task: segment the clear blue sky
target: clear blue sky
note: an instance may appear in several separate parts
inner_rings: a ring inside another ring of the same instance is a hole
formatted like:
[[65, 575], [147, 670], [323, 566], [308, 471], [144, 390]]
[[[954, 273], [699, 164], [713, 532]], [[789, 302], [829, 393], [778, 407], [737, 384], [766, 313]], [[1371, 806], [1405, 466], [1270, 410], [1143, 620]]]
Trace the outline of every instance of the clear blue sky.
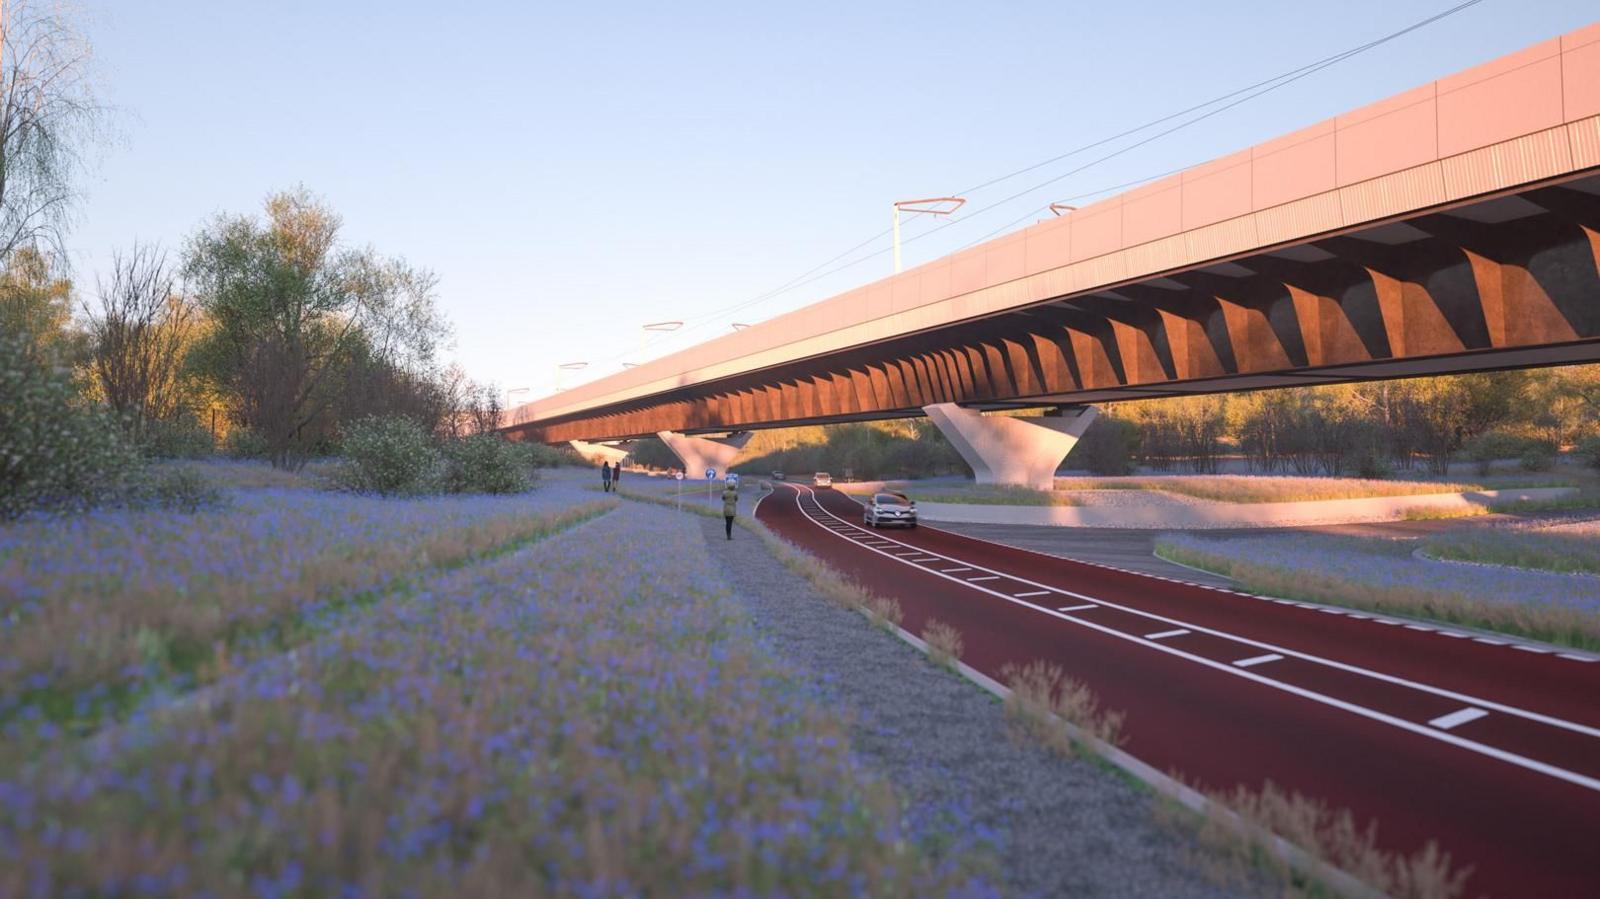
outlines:
[[[123, 133], [89, 179], [81, 222], [70, 239], [78, 280], [89, 290], [112, 250], [142, 239], [176, 248], [212, 213], [258, 210], [266, 193], [304, 183], [345, 216], [345, 236], [439, 273], [441, 306], [456, 327], [452, 355], [476, 378], [548, 393], [557, 362], [592, 361], [582, 378], [611, 373], [640, 356], [640, 324], [668, 318], [705, 324], [648, 346], [651, 357], [887, 275], [887, 254], [739, 313], [708, 315], [763, 293], [888, 226], [890, 201], [955, 191], [1368, 40], [1453, 5], [1451, 0], [1340, 0], [1326, 3], [900, 2], [723, 3], [319, 2], [223, 0], [88, 0], [89, 29]], [[1442, 22], [906, 247], [908, 267], [955, 249], [1050, 201], [1203, 161], [1588, 23], [1596, 17], [1593, 0], [1489, 0]], [[970, 196], [972, 207], [994, 201], [1093, 158], [1082, 155]]]

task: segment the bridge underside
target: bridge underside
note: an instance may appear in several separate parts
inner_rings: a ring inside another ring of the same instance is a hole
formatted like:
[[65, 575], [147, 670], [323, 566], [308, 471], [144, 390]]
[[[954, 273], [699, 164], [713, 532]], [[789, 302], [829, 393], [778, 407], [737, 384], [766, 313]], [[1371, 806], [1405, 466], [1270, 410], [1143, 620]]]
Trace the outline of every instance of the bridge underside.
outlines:
[[583, 413], [511, 429], [517, 436], [548, 442], [655, 435], [658, 431], [701, 432], [915, 416], [935, 402], [999, 408], [1120, 400], [1600, 360], [1600, 174], [1466, 203], [1047, 302]]

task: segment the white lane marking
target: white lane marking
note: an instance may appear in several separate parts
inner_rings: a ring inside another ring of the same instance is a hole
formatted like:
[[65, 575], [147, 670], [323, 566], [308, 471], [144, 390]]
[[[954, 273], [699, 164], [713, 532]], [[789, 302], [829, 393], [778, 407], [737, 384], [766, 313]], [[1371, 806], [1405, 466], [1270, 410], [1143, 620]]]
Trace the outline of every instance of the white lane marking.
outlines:
[[1507, 642], [1483, 637], [1478, 637], [1473, 639], [1477, 642], [1489, 645], [1502, 646], [1508, 645]]
[[920, 563], [923, 563], [933, 561], [938, 561], [937, 557], [923, 557], [921, 558], [914, 558], [909, 561]]
[[1280, 660], [1284, 658], [1281, 654], [1273, 653], [1258, 656], [1237, 660], [1232, 663], [1236, 667], [1246, 668]]
[[959, 567], [961, 568], [941, 569], [945, 573], [957, 573], [970, 571], [974, 569], [967, 567]]
[[965, 579], [969, 582], [979, 582], [999, 579], [999, 576], [992, 575], [988, 576], [984, 576], [969, 578]]
[[1408, 624], [1403, 626], [1407, 629], [1418, 631], [1431, 631], [1435, 629], [1429, 627], [1413, 624]]
[[[1591, 777], [1444, 732], [1384, 713], [1187, 652], [1169, 645], [1149, 641], [1088, 620], [1071, 617], [985, 587], [966, 584], [972, 589], [984, 592], [1008, 602], [1121, 639], [1314, 701], [1521, 767], [1600, 792], [1600, 778]], [[1600, 729], [1589, 726], [1415, 682], [1382, 673], [1190, 624], [1191, 629], [1289, 656], [1471, 704], [1591, 736], [1600, 737]], [[1176, 625], [1186, 624], [1177, 620], [1103, 600], [1092, 603]], [[1058, 587], [1055, 592], [1087, 600], [1093, 597]], [[942, 575], [935, 569], [923, 569], [960, 585], [966, 581]], [[1019, 577], [1006, 575], [1021, 583], [1041, 587], [1048, 586]], [[797, 501], [797, 507], [814, 525], [819, 523]], [[818, 506], [825, 515], [836, 517]]]
[[1514, 649], [1532, 653], [1543, 654], [1548, 654], [1552, 651], [1547, 649], [1523, 644], [1518, 644], [1513, 646]]
[[1035, 591], [1013, 594], [1017, 598], [1023, 598], [1046, 595], [1050, 594], [1053, 591], [1045, 590], [1041, 590], [1039, 591]]
[[1064, 607], [1057, 609], [1058, 612], [1067, 612], [1078, 611], [1097, 608], [1099, 604], [1093, 603], [1084, 604]]
[[1488, 712], [1480, 708], [1468, 707], [1433, 719], [1428, 722], [1430, 726], [1446, 730], [1452, 729], [1458, 726], [1478, 719], [1487, 716]]
[[1192, 631], [1182, 628], [1178, 628], [1144, 635], [1144, 639], [1151, 640], [1159, 640], [1188, 634]]
[[1557, 655], [1562, 658], [1582, 662], [1593, 662], [1597, 660], [1596, 657], [1583, 656], [1569, 653], [1558, 653]]

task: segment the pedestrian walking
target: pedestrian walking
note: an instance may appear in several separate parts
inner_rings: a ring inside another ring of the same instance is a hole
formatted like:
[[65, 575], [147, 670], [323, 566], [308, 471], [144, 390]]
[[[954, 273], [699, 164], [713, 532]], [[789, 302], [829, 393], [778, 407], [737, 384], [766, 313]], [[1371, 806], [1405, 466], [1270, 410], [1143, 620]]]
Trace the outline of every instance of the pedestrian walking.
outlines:
[[612, 471], [608, 462], [602, 462], [601, 478], [602, 478], [603, 491], [608, 493], [613, 491], [613, 480]]
[[737, 512], [738, 491], [736, 486], [730, 483], [725, 485], [722, 497], [726, 539], [731, 540], [732, 529]]
[[613, 465], [613, 485], [614, 489], [620, 488], [621, 472], [622, 472], [620, 460]]

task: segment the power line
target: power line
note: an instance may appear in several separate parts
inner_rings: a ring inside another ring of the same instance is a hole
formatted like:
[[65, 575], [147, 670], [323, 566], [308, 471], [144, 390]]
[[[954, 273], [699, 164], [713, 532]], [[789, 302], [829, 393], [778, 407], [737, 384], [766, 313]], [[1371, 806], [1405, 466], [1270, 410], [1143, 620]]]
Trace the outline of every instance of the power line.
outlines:
[[[1093, 149], [1232, 99], [1229, 102], [1006, 197], [903, 240], [902, 245], [928, 237], [1084, 171], [1361, 54], [1478, 5], [1484, 0], [1465, 0], [1459, 4], [1363, 44], [1320, 59], [1109, 136], [959, 191], [959, 196], [975, 192]], [[887, 236], [892, 229], [883, 230], [761, 295], [702, 314], [697, 322], [677, 331], [677, 335], [702, 329], [729, 313], [741, 311], [888, 253], [890, 249], [881, 249], [826, 271], [822, 270]], [[978, 244], [1046, 210], [1048, 206], [1039, 207], [960, 248]], [[1127, 183], [1131, 187], [1184, 170], [1179, 169]], [[1063, 199], [1078, 199], [1120, 188], [1114, 187]], [[624, 352], [600, 361], [613, 361], [631, 354]]]

